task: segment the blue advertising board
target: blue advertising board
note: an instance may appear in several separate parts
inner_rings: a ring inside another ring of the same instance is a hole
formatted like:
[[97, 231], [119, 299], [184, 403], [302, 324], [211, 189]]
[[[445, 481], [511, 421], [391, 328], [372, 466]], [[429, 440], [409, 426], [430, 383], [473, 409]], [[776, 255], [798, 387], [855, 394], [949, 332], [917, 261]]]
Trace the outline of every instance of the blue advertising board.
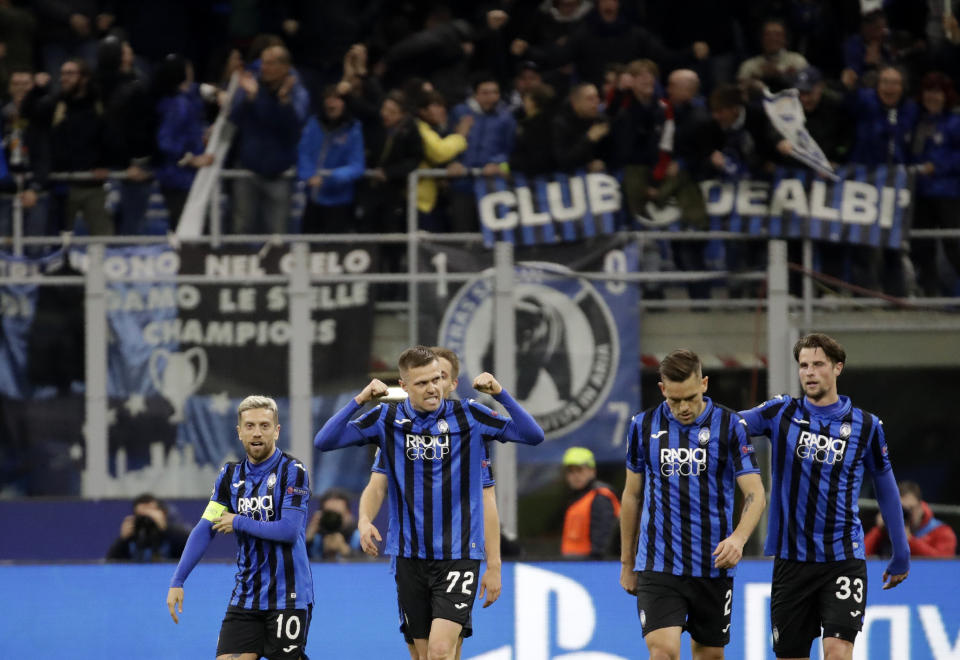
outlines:
[[[173, 565], [0, 565], [0, 579], [7, 597], [0, 602], [0, 657], [184, 659], [212, 657], [235, 573], [232, 563], [201, 563], [186, 582], [184, 608], [178, 626], [171, 622], [164, 602]], [[474, 608], [474, 635], [465, 642], [463, 660], [623, 660], [649, 657], [640, 633], [635, 601], [618, 587], [619, 564], [614, 562], [504, 563], [502, 597], [491, 608]], [[855, 645], [855, 660], [943, 660], [960, 658], [960, 562], [951, 560], [914, 560], [908, 581], [890, 591], [881, 590], [882, 561], [870, 561], [865, 629]], [[397, 626], [396, 591], [387, 564], [382, 562], [313, 564], [317, 600], [307, 647], [311, 659], [407, 657]], [[768, 614], [771, 561], [748, 560], [741, 563], [735, 581], [731, 640], [725, 656], [747, 660], [772, 660]], [[819, 645], [815, 643], [811, 658], [820, 658]], [[681, 657], [690, 657], [687, 637]]]

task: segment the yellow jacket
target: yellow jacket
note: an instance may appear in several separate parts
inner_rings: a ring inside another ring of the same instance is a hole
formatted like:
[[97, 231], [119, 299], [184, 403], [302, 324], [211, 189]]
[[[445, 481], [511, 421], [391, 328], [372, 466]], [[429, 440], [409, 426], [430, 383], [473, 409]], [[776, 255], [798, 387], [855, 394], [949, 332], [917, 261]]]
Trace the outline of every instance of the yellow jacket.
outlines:
[[[417, 119], [417, 123], [424, 147], [424, 160], [420, 163], [420, 168], [435, 168], [452, 160], [467, 148], [467, 139], [456, 132], [443, 138], [428, 124], [424, 120]], [[417, 207], [420, 212], [428, 213], [433, 210], [436, 204], [438, 193], [437, 179], [430, 177], [425, 177], [418, 180], [417, 199]]]

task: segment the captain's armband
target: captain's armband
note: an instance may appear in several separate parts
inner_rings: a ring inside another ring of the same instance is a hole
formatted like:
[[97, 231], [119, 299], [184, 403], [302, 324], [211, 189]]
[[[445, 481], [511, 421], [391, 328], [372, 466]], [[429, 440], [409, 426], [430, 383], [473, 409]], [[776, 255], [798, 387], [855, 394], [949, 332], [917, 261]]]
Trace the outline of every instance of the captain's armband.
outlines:
[[212, 522], [220, 518], [222, 514], [228, 508], [224, 505], [215, 501], [209, 501], [201, 517], [202, 519], [206, 519]]

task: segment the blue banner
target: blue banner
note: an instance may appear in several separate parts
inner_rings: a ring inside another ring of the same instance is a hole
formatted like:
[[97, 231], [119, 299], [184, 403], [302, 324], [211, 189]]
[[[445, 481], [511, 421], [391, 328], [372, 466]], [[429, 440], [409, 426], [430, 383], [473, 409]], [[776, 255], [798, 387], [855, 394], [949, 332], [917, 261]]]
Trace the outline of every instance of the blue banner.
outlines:
[[[908, 238], [911, 224], [913, 179], [904, 167], [871, 167], [853, 165], [837, 168], [838, 181], [831, 181], [806, 169], [778, 168], [769, 180], [707, 180], [700, 183], [711, 229], [747, 233], [760, 236], [791, 238], [807, 237], [816, 240], [899, 249]], [[492, 246], [495, 241], [507, 241], [520, 245], [553, 244], [608, 234], [624, 227], [680, 230], [685, 228], [676, 202], [660, 206], [648, 203], [643, 212], [631, 218], [621, 191], [619, 175], [602, 173], [572, 175], [556, 174], [528, 180], [517, 174], [509, 185], [505, 179], [476, 179], [474, 187], [485, 244]]]
[[[0, 606], [0, 654], [5, 658], [104, 658], [135, 657], [141, 660], [212, 658], [234, 580], [235, 564], [202, 562], [185, 583], [185, 606], [178, 625], [172, 623], [164, 603], [173, 565], [0, 565], [0, 579], [10, 595]], [[502, 597], [489, 608], [473, 607], [473, 636], [464, 641], [463, 660], [630, 660], [647, 657], [635, 601], [619, 587], [619, 562], [504, 563]], [[915, 560], [908, 580], [893, 590], [881, 590], [882, 562], [868, 561], [868, 591], [863, 632], [857, 638], [853, 656], [858, 660], [951, 660], [960, 656], [960, 561]], [[306, 649], [310, 658], [372, 658], [407, 657], [398, 626], [395, 583], [386, 562], [347, 564], [312, 564], [315, 583], [321, 585]], [[732, 603], [731, 639], [725, 657], [746, 660], [773, 660], [769, 626], [769, 597], [772, 562], [747, 559], [738, 566]], [[690, 657], [689, 638], [685, 633], [680, 657]], [[821, 657], [817, 640], [810, 657]], [[57, 621], [57, 634], [50, 634], [50, 621]]]
[[[547, 442], [537, 447], [519, 447], [520, 462], [558, 464], [566, 448], [576, 445], [590, 447], [599, 461], [623, 461], [628, 420], [640, 409], [639, 380], [639, 293], [637, 285], [618, 281], [593, 281], [571, 274], [573, 270], [623, 273], [638, 270], [637, 244], [598, 239], [575, 246], [517, 254], [513, 295], [516, 331], [516, 381], [510, 389], [513, 396], [533, 415], [546, 433]], [[458, 392], [461, 397], [478, 397], [470, 383], [484, 370], [496, 374], [493, 363], [494, 329], [493, 272], [488, 269], [461, 287], [454, 295], [436, 303], [444, 305], [436, 342], [453, 350], [460, 357], [461, 369]], [[468, 269], [461, 255], [457, 264]]]

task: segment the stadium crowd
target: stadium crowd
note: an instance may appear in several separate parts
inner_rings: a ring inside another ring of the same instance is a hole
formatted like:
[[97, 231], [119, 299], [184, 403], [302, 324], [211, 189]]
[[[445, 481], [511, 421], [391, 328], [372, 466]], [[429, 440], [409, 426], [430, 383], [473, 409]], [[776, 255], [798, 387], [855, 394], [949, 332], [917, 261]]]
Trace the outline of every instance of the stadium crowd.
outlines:
[[[776, 166], [792, 165], [790, 144], [776, 134], [758, 103], [762, 89], [798, 88], [810, 132], [833, 164], [906, 165], [916, 174], [914, 228], [960, 228], [960, 121], [953, 81], [960, 75], [960, 37], [954, 0], [747, 0], [646, 2], [642, 0], [511, 0], [390, 3], [379, 0], [344, 2], [221, 0], [127, 3], [110, 0], [1, 0], [0, 5], [0, 89], [2, 93], [3, 160], [0, 164], [0, 231], [10, 237], [14, 196], [20, 200], [26, 234], [51, 234], [73, 229], [79, 214], [88, 233], [100, 235], [147, 233], [149, 195], [158, 188], [174, 229], [197, 171], [214, 161], [204, 150], [213, 120], [223, 106], [237, 130], [226, 166], [251, 172], [231, 182], [231, 232], [240, 233], [404, 232], [407, 174], [419, 167], [445, 167], [450, 179], [422, 179], [416, 194], [421, 228], [433, 231], [475, 231], [479, 228], [471, 178], [584, 171], [621, 171], [627, 206], [634, 212], [675, 199], [687, 227], [703, 228], [707, 218], [698, 182], [719, 178], [769, 178]], [[818, 245], [818, 267], [825, 273], [895, 295], [953, 295], [956, 285], [937, 270], [938, 241], [917, 238], [902, 251], [831, 245]], [[688, 242], [674, 248], [670, 256], [682, 269], [705, 269], [705, 244]], [[752, 247], [726, 252], [727, 269], [761, 266], [765, 253]], [[307, 202], [299, 222], [292, 221], [290, 171], [303, 183]], [[960, 274], [960, 240], [942, 240], [942, 253]], [[84, 175], [51, 179], [51, 172]], [[225, 92], [235, 73], [236, 94]]]

